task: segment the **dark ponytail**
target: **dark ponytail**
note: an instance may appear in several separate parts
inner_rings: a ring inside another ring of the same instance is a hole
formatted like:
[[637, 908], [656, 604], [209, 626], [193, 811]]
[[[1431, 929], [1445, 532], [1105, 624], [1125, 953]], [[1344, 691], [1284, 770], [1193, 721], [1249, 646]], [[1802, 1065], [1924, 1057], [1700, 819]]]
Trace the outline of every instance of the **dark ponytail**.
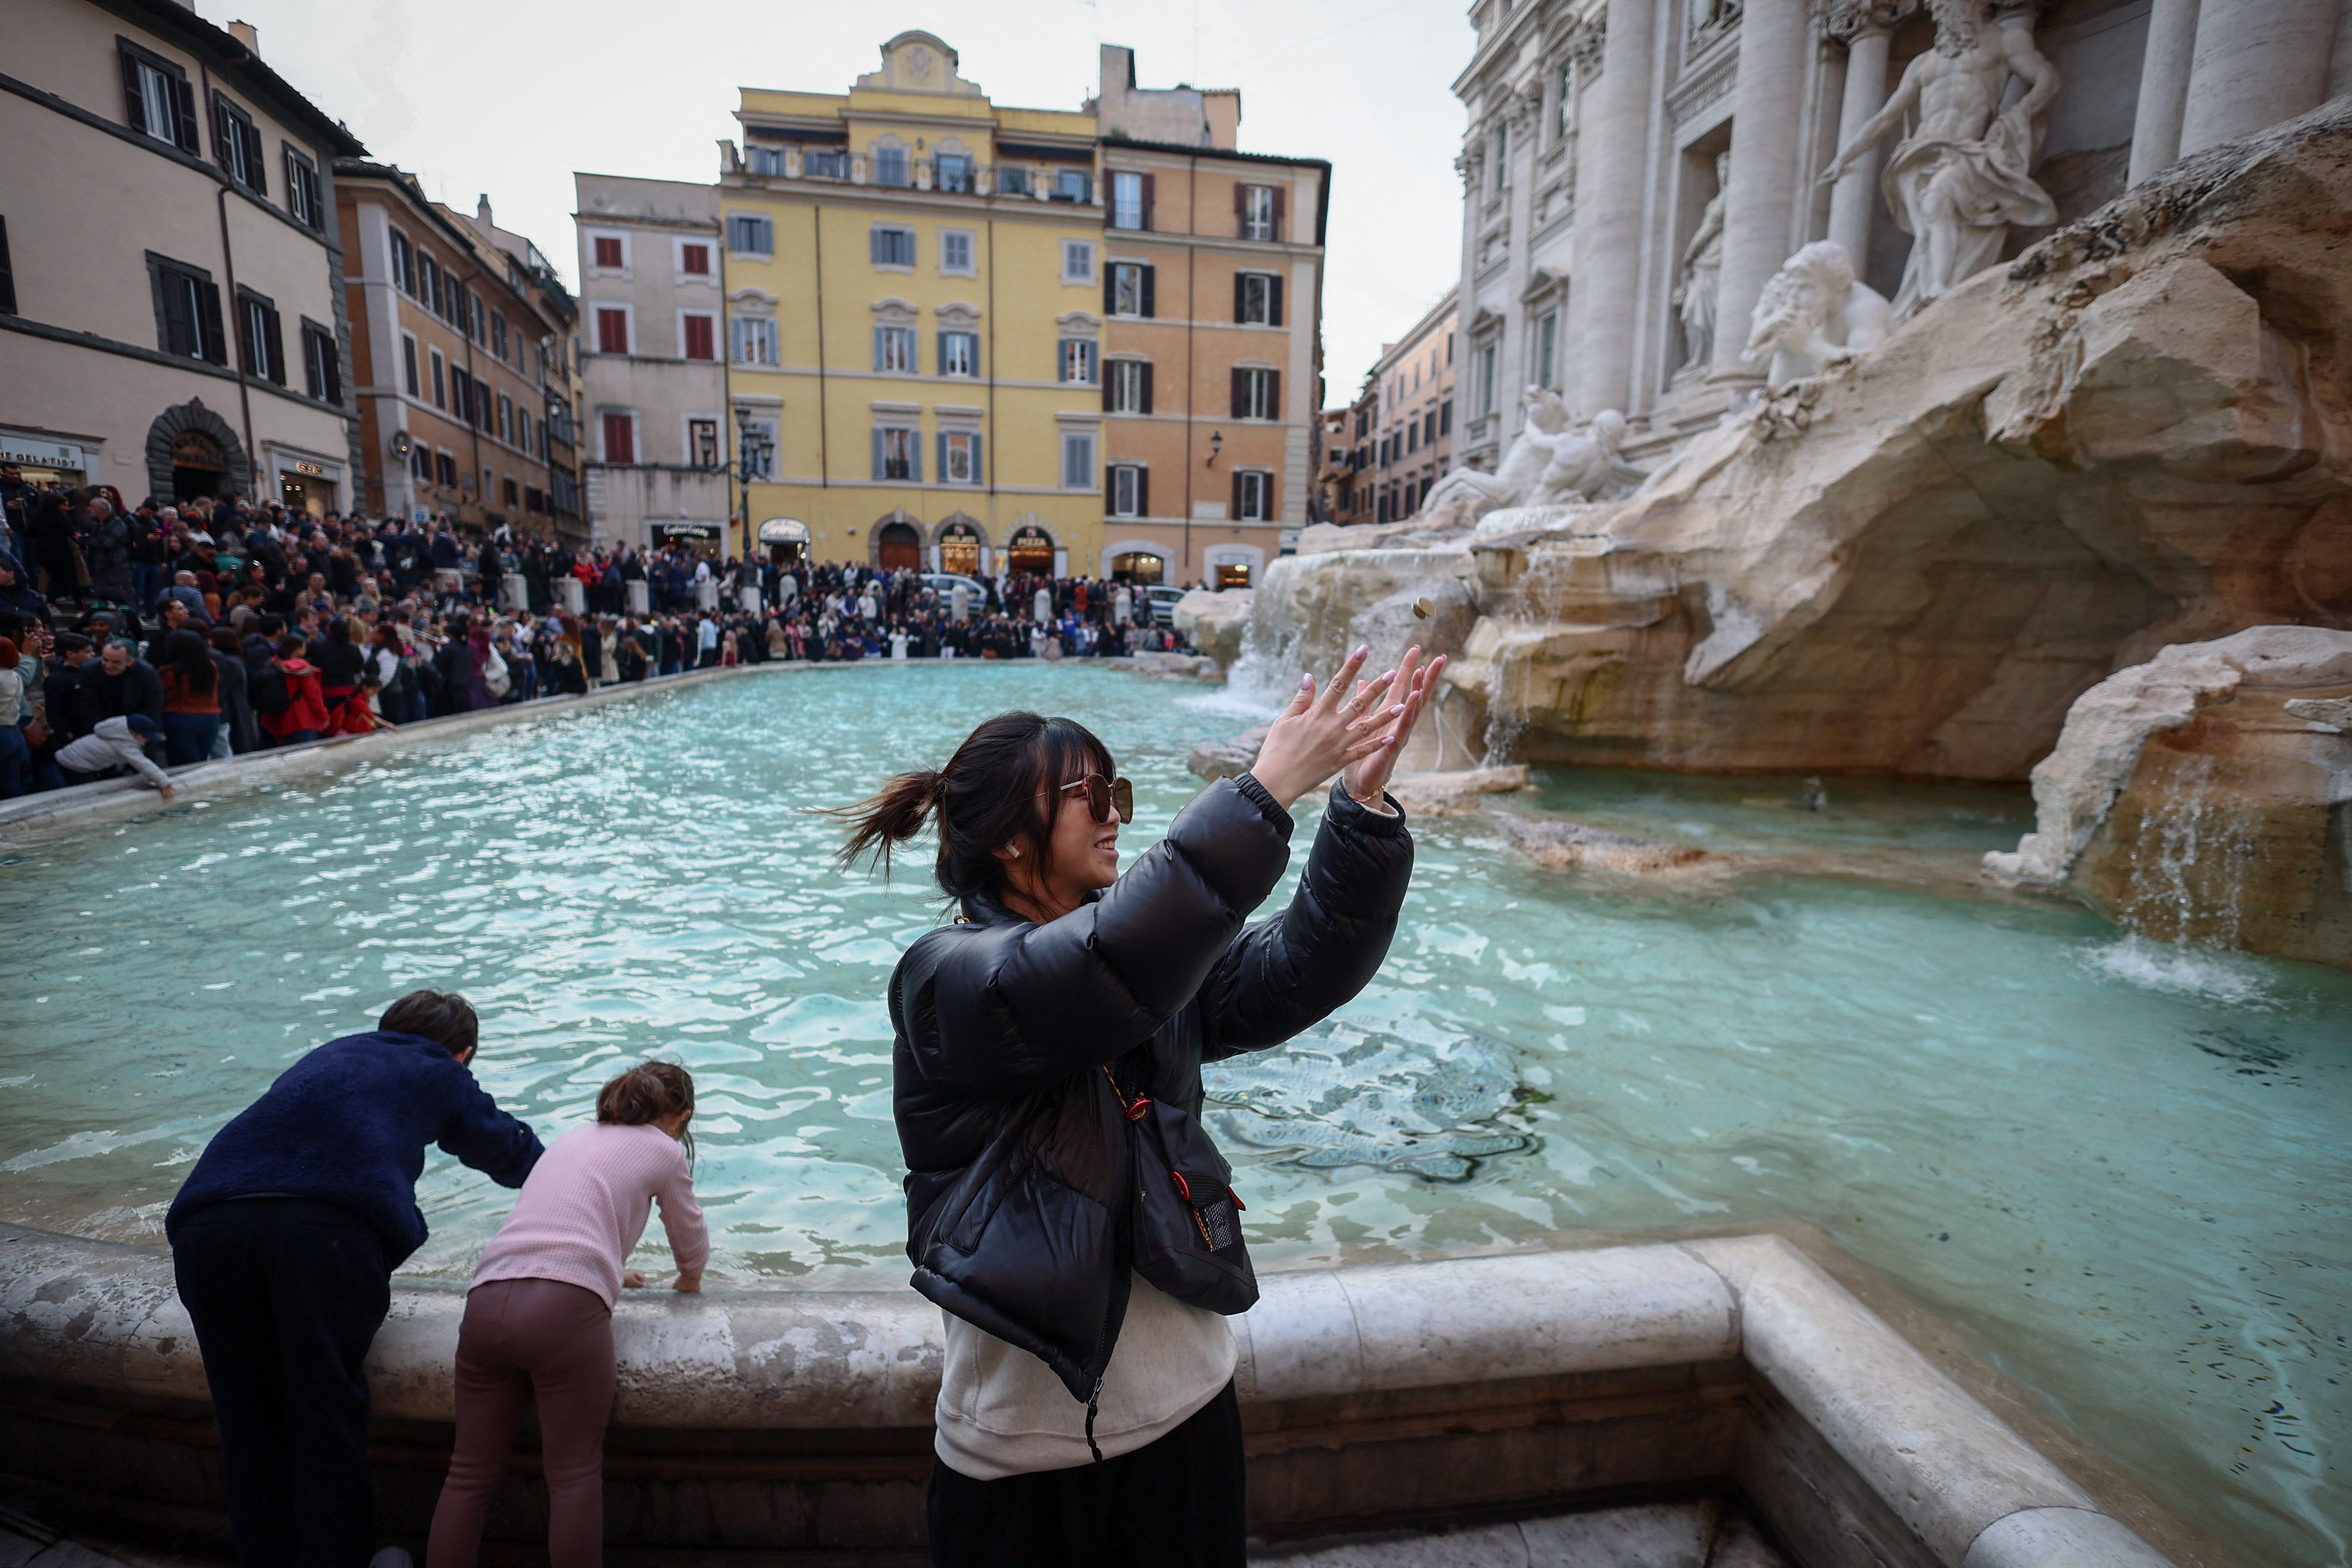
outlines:
[[891, 848], [918, 836], [936, 816], [940, 841], [934, 871], [939, 886], [950, 899], [1002, 898], [1006, 868], [994, 851], [1019, 844], [1041, 878], [1052, 869], [1052, 827], [1060, 801], [1055, 788], [1094, 772], [1110, 779], [1117, 770], [1102, 742], [1075, 721], [1015, 710], [985, 721], [971, 733], [942, 769], [895, 774], [868, 800], [827, 813], [848, 826], [848, 838], [835, 858], [845, 869], [863, 857], [887, 870]]
[[[605, 1083], [596, 1098], [596, 1114], [599, 1124], [647, 1125], [660, 1118], [683, 1113], [690, 1116], [695, 1103], [694, 1083], [688, 1071], [675, 1063], [651, 1060], [635, 1066]], [[690, 1160], [694, 1152], [691, 1131], [683, 1131], [681, 1139]]]

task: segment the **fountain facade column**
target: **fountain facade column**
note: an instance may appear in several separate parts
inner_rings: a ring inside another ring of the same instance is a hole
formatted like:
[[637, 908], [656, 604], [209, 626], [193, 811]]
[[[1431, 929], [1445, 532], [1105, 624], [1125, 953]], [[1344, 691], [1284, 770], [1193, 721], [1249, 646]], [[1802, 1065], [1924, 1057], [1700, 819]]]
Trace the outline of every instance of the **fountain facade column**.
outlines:
[[2182, 132], [2198, 29], [2200, 0], [2154, 0], [2144, 56], [2128, 167], [2127, 184], [2137, 184], [2177, 160], [2180, 153]]
[[1584, 131], [1600, 149], [1587, 216], [1580, 223], [1580, 266], [1575, 287], [1587, 290], [1589, 300], [1578, 410], [1587, 417], [1605, 408], [1623, 408], [1629, 404], [1637, 322], [1633, 304], [1638, 294], [1648, 169], [1649, 123], [1654, 109], [1653, 66], [1659, 0], [1609, 0], [1600, 77], [1588, 98], [1591, 114]]
[[2184, 157], [2236, 140], [2309, 110], [2323, 100], [2337, 21], [2338, 0], [2203, 0], [2199, 9], [2178, 154]]
[[1762, 289], [1790, 251], [1790, 230], [1805, 139], [1803, 96], [1811, 32], [1804, 0], [1748, 0], [1741, 24], [1721, 278], [1718, 289], [1712, 380], [1755, 377], [1742, 359], [1751, 313]]
[[[1889, 90], [1888, 68], [1893, 25], [1915, 7], [1916, 0], [1841, 0], [1828, 10], [1824, 31], [1844, 42], [1847, 54], [1836, 145], [1843, 148], [1855, 140], [1864, 125], [1883, 107]], [[1826, 237], [1843, 247], [1859, 275], [1866, 269], [1874, 216], [1880, 200], [1877, 185], [1884, 147], [1875, 143], [1853, 163], [1832, 188]]]

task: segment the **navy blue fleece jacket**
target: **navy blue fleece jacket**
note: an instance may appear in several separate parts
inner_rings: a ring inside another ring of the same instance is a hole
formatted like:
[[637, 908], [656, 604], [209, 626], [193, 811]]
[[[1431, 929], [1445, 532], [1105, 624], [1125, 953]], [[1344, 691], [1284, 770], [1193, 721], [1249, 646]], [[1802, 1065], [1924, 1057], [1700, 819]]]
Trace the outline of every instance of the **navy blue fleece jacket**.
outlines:
[[428, 1230], [414, 1197], [427, 1144], [433, 1144], [506, 1187], [520, 1187], [543, 1149], [530, 1127], [499, 1110], [469, 1071], [436, 1042], [409, 1034], [372, 1032], [332, 1040], [308, 1053], [278, 1078], [263, 1096], [215, 1134], [174, 1200], [166, 1218], [167, 1237], [194, 1210], [226, 1200], [263, 1195], [305, 1197], [345, 1208], [369, 1224], [383, 1237], [388, 1260], [395, 1268], [425, 1241]]

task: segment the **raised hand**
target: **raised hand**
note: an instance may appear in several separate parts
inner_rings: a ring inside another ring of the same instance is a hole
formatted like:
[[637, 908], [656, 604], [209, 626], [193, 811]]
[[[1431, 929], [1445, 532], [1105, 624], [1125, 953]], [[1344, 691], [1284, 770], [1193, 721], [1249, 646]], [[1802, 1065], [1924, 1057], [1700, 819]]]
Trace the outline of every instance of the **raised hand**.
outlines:
[[1385, 732], [1404, 711], [1402, 705], [1385, 710], [1377, 705], [1396, 677], [1394, 670], [1349, 688], [1369, 654], [1368, 645], [1353, 651], [1320, 692], [1311, 673], [1303, 678], [1298, 691], [1273, 726], [1250, 773], [1285, 809], [1301, 795], [1348, 766], [1391, 743]]
[[1449, 660], [1443, 654], [1425, 667], [1416, 668], [1422, 649], [1416, 646], [1407, 650], [1388, 689], [1403, 694], [1402, 702], [1392, 703], [1372, 715], [1379, 745], [1352, 760], [1343, 773], [1343, 784], [1353, 798], [1368, 804], [1379, 801], [1401, 752], [1433, 689], [1433, 683]]

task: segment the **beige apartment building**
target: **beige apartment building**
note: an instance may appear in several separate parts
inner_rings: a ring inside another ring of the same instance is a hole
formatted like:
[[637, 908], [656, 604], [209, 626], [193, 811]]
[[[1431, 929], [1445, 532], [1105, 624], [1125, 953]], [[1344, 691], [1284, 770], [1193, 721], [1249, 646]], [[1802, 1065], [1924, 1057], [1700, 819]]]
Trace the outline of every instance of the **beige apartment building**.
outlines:
[[1103, 285], [1104, 574], [1136, 579], [1245, 586], [1294, 540], [1313, 509], [1321, 359], [1319, 329], [1330, 166], [1325, 160], [1241, 153], [1234, 145], [1240, 116], [1239, 94], [1136, 88], [1132, 51], [1104, 45], [1097, 110], [1104, 184]]
[[[369, 510], [420, 517], [441, 514], [478, 527], [509, 524], [555, 536], [576, 532], [576, 499], [569, 517], [559, 510], [559, 479], [571, 488], [575, 477], [560, 459], [571, 442], [571, 410], [563, 390], [571, 303], [549, 271], [539, 274], [467, 220], [427, 200], [413, 176], [393, 166], [347, 160], [337, 165], [337, 192], [353, 333], [352, 355]], [[478, 221], [491, 230], [486, 201]]]
[[[590, 531], [598, 541], [646, 546], [679, 537], [715, 546], [727, 536], [731, 498], [719, 194], [714, 185], [582, 173], [575, 174], [575, 214], [583, 350], [581, 363], [590, 444], [583, 471]], [[781, 401], [761, 402], [748, 390], [737, 405], [772, 437]], [[772, 479], [772, 456], [758, 479]]]
[[1450, 468], [1455, 420], [1456, 289], [1449, 289], [1398, 342], [1386, 346], [1369, 380], [1373, 400], [1368, 468], [1358, 482], [1370, 488], [1370, 521], [1386, 522], [1412, 517], [1433, 485]]
[[264, 64], [251, 26], [216, 27], [172, 0], [11, 0], [0, 107], [0, 461], [18, 462], [35, 480], [114, 485], [129, 500], [240, 493], [322, 513], [357, 503], [357, 452], [332, 164], [365, 149]]

